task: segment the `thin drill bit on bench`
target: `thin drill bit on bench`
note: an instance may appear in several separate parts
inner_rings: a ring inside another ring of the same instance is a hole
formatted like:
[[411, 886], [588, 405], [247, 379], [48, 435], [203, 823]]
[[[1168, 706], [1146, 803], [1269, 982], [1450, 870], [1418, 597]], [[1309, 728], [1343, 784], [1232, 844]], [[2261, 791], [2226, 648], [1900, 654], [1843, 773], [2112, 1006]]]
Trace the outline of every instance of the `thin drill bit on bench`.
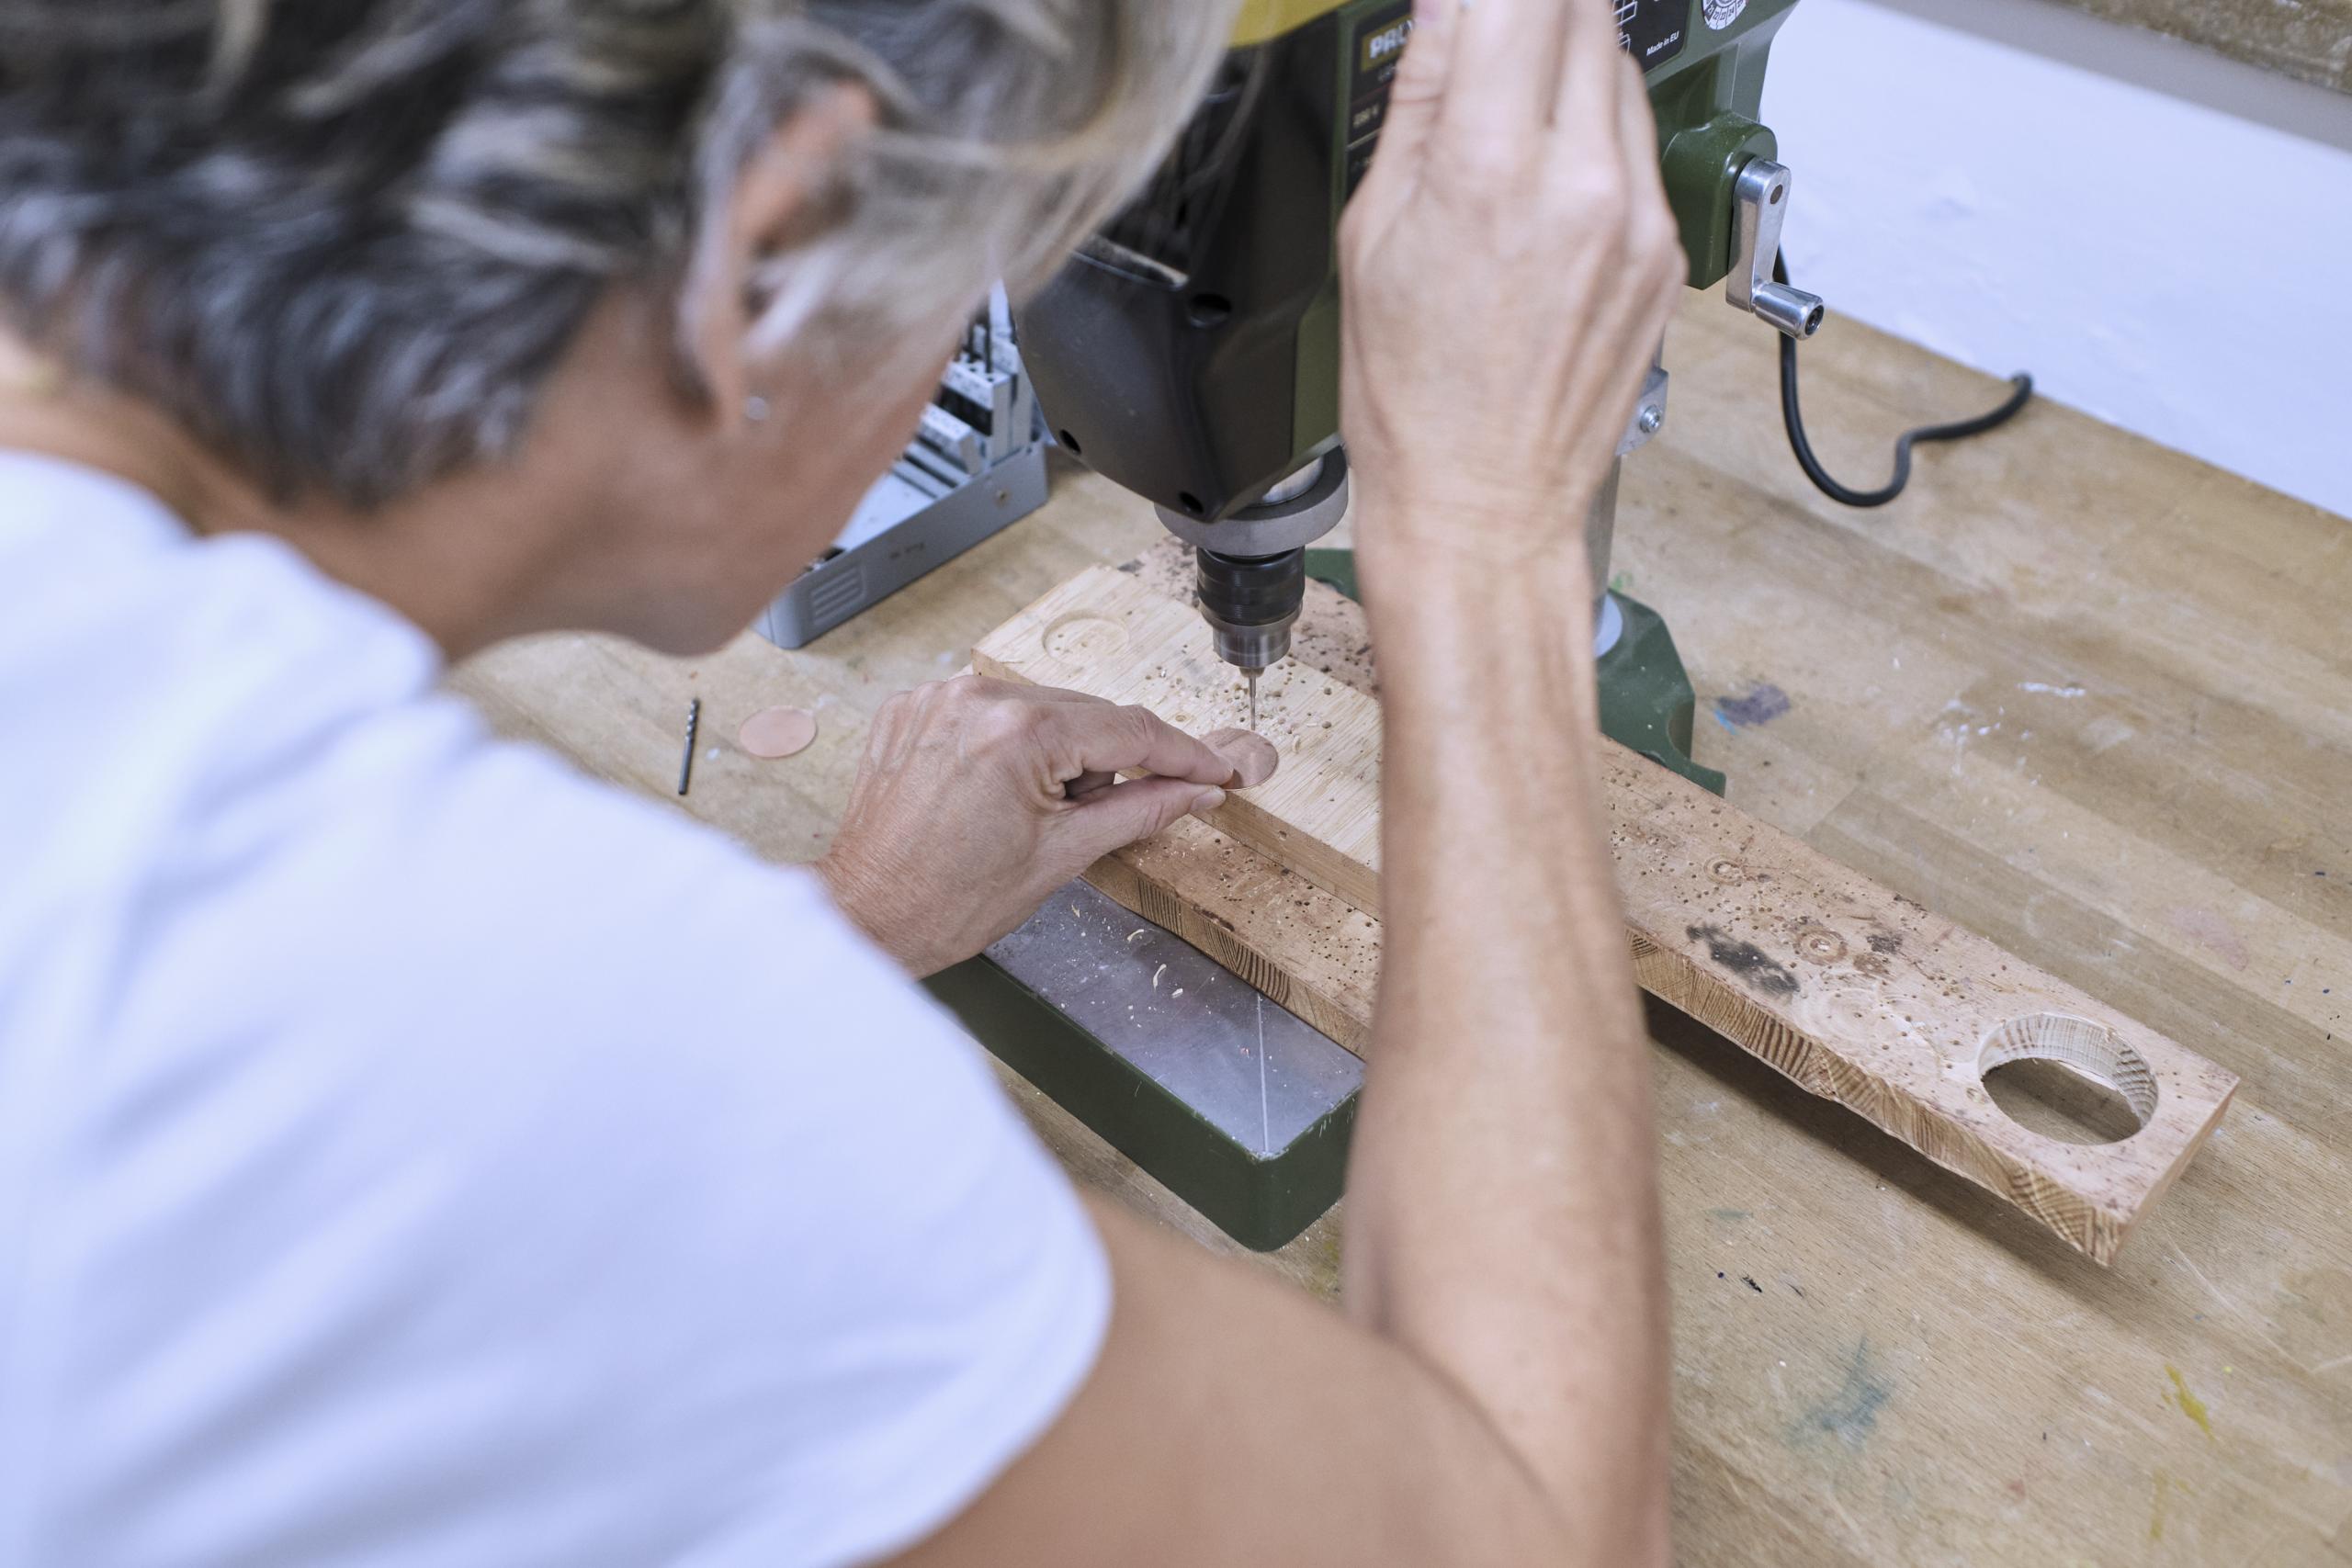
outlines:
[[686, 725], [684, 749], [676, 790], [676, 794], [682, 797], [688, 794], [698, 728], [700, 702], [697, 697], [690, 703]]

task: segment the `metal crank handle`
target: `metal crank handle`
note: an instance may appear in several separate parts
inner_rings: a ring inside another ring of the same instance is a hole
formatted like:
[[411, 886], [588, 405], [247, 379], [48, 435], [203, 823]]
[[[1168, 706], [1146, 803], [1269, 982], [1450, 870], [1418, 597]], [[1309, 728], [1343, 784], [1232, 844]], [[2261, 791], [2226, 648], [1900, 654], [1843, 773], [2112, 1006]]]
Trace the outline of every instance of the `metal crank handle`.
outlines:
[[1729, 303], [1736, 309], [1753, 314], [1792, 339], [1805, 340], [1818, 332], [1826, 311], [1821, 298], [1774, 280], [1771, 275], [1787, 211], [1792, 175], [1786, 167], [1768, 159], [1755, 158], [1747, 164], [1734, 186], [1736, 224], [1733, 265], [1726, 284]]

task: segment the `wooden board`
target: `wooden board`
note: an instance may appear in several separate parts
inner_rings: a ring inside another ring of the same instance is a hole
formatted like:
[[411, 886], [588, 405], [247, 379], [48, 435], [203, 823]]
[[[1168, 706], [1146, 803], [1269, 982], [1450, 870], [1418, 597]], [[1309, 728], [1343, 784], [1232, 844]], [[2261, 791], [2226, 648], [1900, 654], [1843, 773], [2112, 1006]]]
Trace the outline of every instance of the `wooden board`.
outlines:
[[2164, 33], [2273, 73], [2352, 94], [2352, 0], [2296, 0], [2290, 6], [2275, 0], [2058, 0], [2062, 4], [2103, 18]]
[[[1203, 622], [1195, 611], [1150, 591], [1136, 575], [1098, 566], [1050, 592], [974, 647], [972, 665], [986, 674], [1091, 693], [1118, 703], [1139, 705], [1197, 734], [1249, 722], [1248, 695], [1238, 674], [1215, 656]], [[1259, 689], [1258, 729], [1279, 748], [1283, 763], [1274, 778], [1256, 790], [1233, 794], [1213, 819], [1216, 825], [1366, 913], [1378, 910], [1379, 711], [1377, 703], [1295, 660], [1266, 671]]]
[[[1611, 838], [1637, 977], [1645, 988], [1736, 1041], [1810, 1091], [1846, 1105], [1932, 1159], [2001, 1194], [2102, 1264], [2218, 1122], [2236, 1080], [2201, 1057], [1611, 742], [1601, 759]], [[1341, 682], [1294, 663], [1271, 672], [1261, 696], [1261, 726], [1283, 753], [1283, 769], [1267, 786], [1231, 795], [1216, 826], [1369, 914], [1378, 909], [1378, 702]], [[1091, 692], [1207, 728], [1230, 722], [1232, 672], [1216, 661], [1200, 616], [1127, 573], [1095, 567], [1057, 588], [977, 645], [974, 665], [996, 676]], [[2115, 1089], [2141, 1126], [2120, 1144], [2073, 1143], [2022, 1125], [1995, 1101], [1984, 1080], [1988, 1069], [2026, 1059], [2051, 1061]], [[1230, 885], [1243, 865], [1192, 834], [1158, 851], [1162, 906], [1183, 906], [1182, 857], [1202, 855], [1190, 880]], [[1246, 952], [1259, 972], [1281, 972], [1289, 943], [1230, 941], [1219, 918], [1178, 914], [1176, 930], [1211, 928], [1212, 944]], [[1295, 989], [1323, 998], [1324, 971], [1307, 971]]]
[[1369, 1043], [1381, 949], [1379, 920], [1223, 833], [1187, 818], [1161, 835], [1105, 857], [1085, 874], [1088, 881], [1129, 909], [1181, 936], [1341, 1045], [1362, 1055]]
[[[1193, 818], [1185, 817], [1157, 836], [1108, 854], [1083, 874], [1087, 881], [1126, 908], [1183, 938], [1337, 1043], [1361, 1056], [1369, 1041], [1381, 950], [1380, 922], [1275, 861]], [[1180, 567], [1171, 551], [1159, 550], [1135, 565], [1148, 583], [1189, 577], [1189, 559]], [[1306, 663], [1361, 688], [1362, 677], [1318, 643]], [[1337, 605], [1350, 604], [1323, 584], [1310, 588]]]
[[[1380, 922], [1257, 850], [1188, 818], [1164, 834], [1106, 857], [1086, 874], [1090, 882], [1129, 908], [1177, 932], [1360, 1056], [1368, 1048], [1380, 965]], [[1292, 657], [1305, 667], [1369, 694], [1378, 690], [1363, 607], [1320, 582], [1309, 580], [1300, 621], [1294, 632]], [[1194, 606], [1194, 552], [1171, 536], [1166, 536], [1121, 569], [1156, 595]]]
[[[2352, 1562], [2352, 525], [2050, 402], [1988, 440], [1926, 450], [1898, 506], [1855, 514], [1822, 499], [1792, 466], [1777, 408], [1774, 333], [1696, 294], [1669, 332], [1676, 416], [1626, 469], [1614, 571], [1668, 619], [1700, 693], [1698, 759], [1729, 771], [1733, 803], [2199, 1049], [2244, 1079], [2229, 1113], [2112, 1269], [2098, 1269], [2004, 1200], [1881, 1137], [1671, 1008], [1649, 1011], [1674, 1336], [1674, 1544], [1682, 1568], [1859, 1568], [1885, 1562], [2280, 1568]], [[608, 638], [559, 636], [498, 649], [452, 677], [500, 728], [785, 862], [811, 859], [831, 838], [876, 708], [899, 689], [954, 673], [978, 638], [1086, 565], [1130, 561], [1167, 536], [1147, 504], [1065, 463], [1050, 506], [799, 651], [744, 637], [719, 655], [672, 660]], [[1997, 381], [1843, 319], [1805, 350], [1813, 438], [1832, 471], [1871, 472], [1898, 431], [1998, 400]], [[1338, 1294], [1345, 1203], [1278, 1254], [1249, 1255], [1016, 1075], [1000, 1075], [1012, 1101], [1075, 1179], [1163, 1228], [1327, 1299]], [[819, 742], [788, 762], [758, 762], [732, 750], [732, 726], [775, 703], [819, 709]], [[708, 742], [685, 801], [673, 795], [684, 703], [700, 694]], [[1294, 648], [1360, 650], [1312, 592]], [[1729, 722], [1714, 706], [1769, 684], [1791, 705], [1770, 722]]]
[[[1106, 857], [1087, 872], [1088, 880], [1119, 902], [1184, 937], [1344, 1046], [1362, 1055], [1369, 1044], [1382, 946], [1380, 921], [1257, 850], [1188, 818], [1164, 834]], [[1291, 655], [1304, 667], [1368, 694], [1378, 690], [1365, 619], [1361, 605], [1310, 579]], [[1121, 570], [1132, 573], [1148, 591], [1188, 606], [1194, 604], [1193, 551], [1166, 536]]]

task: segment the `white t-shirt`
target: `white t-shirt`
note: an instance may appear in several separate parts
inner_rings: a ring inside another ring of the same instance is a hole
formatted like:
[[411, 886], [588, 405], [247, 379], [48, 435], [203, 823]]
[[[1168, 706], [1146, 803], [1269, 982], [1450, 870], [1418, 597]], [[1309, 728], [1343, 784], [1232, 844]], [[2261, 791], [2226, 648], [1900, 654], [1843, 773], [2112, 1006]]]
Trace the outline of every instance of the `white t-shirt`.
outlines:
[[594, 784], [541, 752], [492, 739], [465, 706], [435, 694], [437, 653], [416, 629], [263, 536], [194, 539], [147, 494], [86, 468], [0, 453], [0, 1564], [837, 1564], [885, 1555], [931, 1533], [975, 1497], [1055, 1419], [1091, 1368], [1109, 1314], [1101, 1244], [1069, 1185], [1001, 1096], [974, 1045], [837, 915], [812, 877], [771, 867], [672, 810]]

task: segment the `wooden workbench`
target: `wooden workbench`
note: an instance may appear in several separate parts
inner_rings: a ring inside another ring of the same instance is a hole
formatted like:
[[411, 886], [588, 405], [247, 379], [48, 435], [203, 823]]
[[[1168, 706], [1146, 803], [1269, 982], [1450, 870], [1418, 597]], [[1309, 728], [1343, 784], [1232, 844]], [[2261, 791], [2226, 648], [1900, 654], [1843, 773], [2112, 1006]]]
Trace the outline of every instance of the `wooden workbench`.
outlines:
[[2290, 6], [2271, 0], [2058, 0], [2063, 4], [2109, 20], [2164, 33], [2267, 71], [2352, 94], [2352, 0], [2296, 0]]
[[[2109, 1271], [2089, 1263], [2016, 1213], [1672, 1013], [1652, 1012], [1675, 1323], [1678, 1560], [1688, 1564], [2352, 1564], [2352, 525], [2052, 405], [1983, 442], [1926, 452], [1910, 496], [1884, 513], [1845, 513], [1812, 493], [1781, 444], [1769, 333], [1705, 296], [1690, 301], [1669, 341], [1674, 411], [1664, 436], [1629, 467], [1616, 558], [1620, 585], [1668, 615], [1702, 695], [1699, 758], [1730, 772], [1733, 801], [2210, 1056], [2245, 1079], [2234, 1109]], [[702, 697], [704, 745], [687, 808], [785, 861], [820, 852], [848, 789], [869, 714], [893, 690], [955, 671], [978, 637], [1089, 562], [1125, 560], [1161, 536], [1146, 507], [1067, 471], [1049, 508], [797, 655], [748, 637], [718, 657], [682, 664], [596, 638], [545, 638], [481, 658], [452, 677], [506, 732], [539, 738], [624, 786], [671, 795], [687, 698]], [[1989, 405], [1998, 384], [1848, 322], [1805, 350], [1807, 404], [1826, 462], [1853, 482], [1878, 482], [1895, 428]], [[1231, 1249], [1185, 1208], [1023, 1083], [1011, 1092], [1073, 1171], [1206, 1246]], [[819, 706], [824, 732], [801, 758], [761, 764], [734, 751], [737, 722], [777, 702]], [[1339, 1213], [1264, 1264], [1324, 1294], [1335, 1289]]]

